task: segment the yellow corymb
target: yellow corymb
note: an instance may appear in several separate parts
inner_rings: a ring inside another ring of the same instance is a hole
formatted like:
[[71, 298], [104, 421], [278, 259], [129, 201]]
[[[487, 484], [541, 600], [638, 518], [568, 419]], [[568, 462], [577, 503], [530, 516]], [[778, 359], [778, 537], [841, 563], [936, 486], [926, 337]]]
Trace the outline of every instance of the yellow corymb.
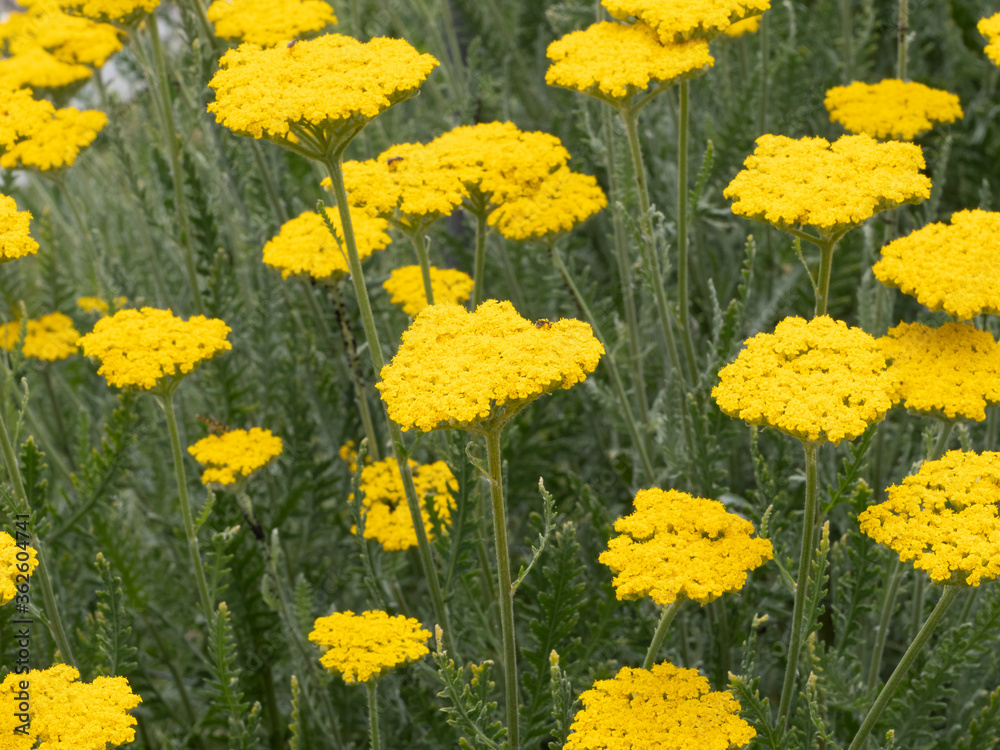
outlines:
[[274, 435], [270, 430], [254, 427], [249, 430], [241, 429], [228, 430], [224, 433], [209, 435], [190, 446], [187, 451], [200, 463], [207, 466], [201, 477], [203, 484], [213, 484], [230, 485], [259, 469], [281, 454], [283, 446], [281, 438]]
[[637, 19], [651, 26], [658, 34], [662, 42], [667, 43], [698, 37], [710, 39], [729, 28], [732, 24], [749, 17], [761, 14], [770, 7], [770, 0], [602, 0], [602, 4], [611, 15], [621, 20]]
[[[411, 316], [415, 316], [428, 305], [424, 288], [421, 268], [417, 265], [410, 265], [393, 270], [387, 280], [383, 283], [383, 287], [390, 295], [390, 301], [394, 304], [401, 305], [404, 312]], [[456, 269], [440, 269], [430, 266], [430, 273], [433, 295], [436, 303], [462, 303], [468, 300], [474, 286], [474, 281], [468, 274]]]
[[38, 563], [36, 550], [27, 544], [23, 550], [9, 533], [0, 531], [0, 607], [12, 600], [18, 592], [17, 587], [22, 581], [18, 576], [31, 576]]
[[31, 213], [27, 211], [19, 211], [14, 198], [4, 195], [0, 195], [0, 263], [35, 254], [38, 248], [38, 244], [29, 234], [30, 227]]
[[977, 27], [980, 33], [988, 39], [988, 43], [984, 50], [986, 54], [995, 64], [1000, 65], [1000, 13], [997, 13], [992, 16], [981, 19], [978, 23]]
[[377, 679], [387, 671], [414, 661], [430, 652], [425, 642], [431, 637], [416, 619], [400, 616], [390, 616], [382, 611], [375, 610], [356, 615], [351, 611], [338, 612], [326, 617], [317, 618], [308, 638], [319, 645], [323, 651], [320, 661], [324, 667], [340, 674], [346, 683], [366, 682]]
[[267, 47], [286, 42], [307, 33], [319, 31], [337, 21], [332, 6], [323, 0], [215, 0], [207, 9], [207, 19], [214, 24], [215, 34], [222, 39], [234, 39]]
[[541, 181], [534, 190], [518, 197], [511, 197], [490, 213], [487, 220], [489, 225], [494, 227], [506, 238], [517, 241], [548, 238], [569, 230], [607, 206], [607, 198], [594, 177], [573, 172], [567, 167], [561, 167]]
[[874, 84], [868, 84], [856, 81], [846, 86], [833, 87], [827, 91], [824, 103], [830, 114], [831, 121], [839, 123], [852, 133], [863, 133], [876, 138], [909, 141], [932, 128], [935, 123], [950, 123], [964, 116], [957, 95], [916, 82], [887, 79]]

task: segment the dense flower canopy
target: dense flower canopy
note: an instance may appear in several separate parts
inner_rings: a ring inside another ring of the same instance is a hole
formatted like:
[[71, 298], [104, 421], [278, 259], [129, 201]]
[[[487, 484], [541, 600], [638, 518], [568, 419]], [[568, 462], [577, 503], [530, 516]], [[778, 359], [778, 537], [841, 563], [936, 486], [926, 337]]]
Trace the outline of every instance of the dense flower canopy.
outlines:
[[773, 334], [761, 333], [748, 340], [735, 361], [722, 369], [712, 393], [722, 411], [756, 425], [771, 426], [803, 441], [814, 442], [852, 440], [859, 436], [872, 424], [881, 420], [890, 408], [894, 379], [885, 369], [885, 360], [873, 337], [861, 330], [823, 315], [808, 322], [798, 317], [787, 318], [778, 323]]
[[874, 84], [868, 84], [856, 81], [846, 86], [833, 87], [827, 91], [824, 103], [830, 114], [831, 121], [839, 123], [852, 133], [863, 133], [879, 139], [895, 139], [909, 141], [932, 128], [935, 123], [950, 123], [964, 116], [957, 95], [915, 82], [887, 79]]
[[28, 544], [22, 549], [11, 535], [0, 530], [0, 607], [13, 599], [17, 593], [18, 575], [31, 575], [38, 563], [36, 550]]
[[656, 604], [667, 605], [682, 597], [705, 604], [728, 592], [738, 591], [745, 583], [748, 571], [756, 568], [773, 557], [772, 544], [767, 540], [752, 537], [754, 529], [750, 522], [726, 510], [722, 503], [672, 490], [653, 489], [638, 491], [634, 501], [634, 513], [616, 520], [614, 530], [620, 534], [610, 540], [609, 549], [600, 555], [599, 561], [615, 572], [614, 585], [619, 600], [649, 596]]
[[607, 198], [594, 177], [573, 172], [566, 167], [561, 167], [539, 183], [535, 190], [519, 197], [511, 197], [488, 215], [488, 224], [494, 227], [506, 238], [517, 241], [546, 238], [569, 230], [607, 206]]
[[595, 681], [593, 687], [579, 695], [583, 709], [576, 713], [564, 750], [634, 750], [641, 748], [664, 750], [727, 750], [744, 747], [756, 736], [756, 731], [739, 717], [740, 705], [729, 692], [711, 691], [708, 680], [693, 669], [680, 668], [664, 661], [648, 670], [623, 667], [613, 679]]
[[602, 0], [602, 4], [611, 15], [621, 20], [635, 18], [644, 22], [655, 30], [663, 43], [680, 41], [695, 37], [710, 39], [729, 28], [732, 24], [749, 17], [761, 14], [770, 7], [770, 0]]
[[89, 79], [93, 71], [85, 65], [61, 61], [51, 53], [39, 47], [34, 47], [16, 55], [0, 60], [0, 85], [4, 88], [18, 88], [59, 89]]
[[[97, 20], [120, 22], [127, 22], [152, 11], [159, 6], [161, 0], [55, 0], [61, 8], [74, 11], [85, 17]], [[21, 3], [25, 5], [45, 5], [47, 0], [31, 0]]]
[[[78, 670], [68, 665], [59, 664], [47, 669], [29, 671], [27, 675], [9, 674], [0, 685], [0, 735], [7, 737], [4, 743], [5, 750], [31, 750], [35, 748], [71, 748], [75, 750], [107, 750], [134, 741], [136, 720], [129, 712], [141, 702], [140, 696], [134, 694], [126, 678], [97, 676], [91, 683], [80, 682]], [[15, 733], [14, 728], [22, 723], [17, 719], [19, 683], [22, 679], [30, 683], [30, 728], [27, 734]]]
[[216, 0], [207, 8], [207, 18], [214, 24], [216, 36], [225, 39], [234, 39], [267, 47], [286, 42], [307, 33], [319, 31], [337, 21], [332, 6], [323, 0]]
[[392, 105], [413, 95], [438, 63], [431, 55], [418, 53], [407, 41], [379, 37], [365, 43], [344, 35], [328, 34], [318, 38], [270, 48], [245, 43], [225, 54], [220, 61], [220, 69], [208, 84], [216, 93], [216, 100], [208, 105], [208, 111], [216, 115], [217, 121], [238, 134], [275, 140], [288, 147], [290, 134], [298, 138], [297, 149], [326, 148], [328, 143], [359, 131], [364, 124]]
[[902, 401], [907, 409], [930, 413], [948, 419], [986, 420], [985, 407], [1000, 403], [1000, 346], [989, 332], [977, 330], [972, 325], [950, 322], [936, 329], [917, 323], [902, 323], [888, 331], [888, 335], [878, 339], [878, 344], [889, 365], [889, 371], [898, 381], [892, 397], [895, 403]]
[[[387, 551], [405, 550], [417, 545], [417, 539], [398, 464], [394, 457], [364, 466], [362, 470], [359, 488], [362, 494], [365, 539], [378, 541]], [[421, 465], [409, 460], [417, 496], [421, 499], [421, 512], [428, 538], [434, 539], [434, 526], [424, 499], [429, 496], [440, 524], [451, 524], [451, 510], [456, 506], [451, 493], [458, 490], [458, 483], [448, 465], [442, 461]]]
[[0, 26], [0, 39], [12, 56], [23, 55], [35, 49], [45, 50], [62, 63], [100, 67], [114, 54], [122, 48], [120, 33], [113, 25], [96, 22], [90, 19], [63, 13], [57, 5], [45, 5], [38, 3], [25, 12], [12, 12]]
[[198, 462], [207, 466], [200, 478], [205, 485], [213, 484], [230, 485], [258, 470], [281, 454], [283, 446], [281, 438], [274, 435], [270, 430], [255, 427], [248, 430], [240, 429], [228, 430], [222, 434], [211, 434], [189, 446], [188, 451]]
[[21, 89], [3, 93], [5, 103], [0, 118], [0, 168], [32, 168], [46, 170], [72, 166], [81, 150], [90, 144], [107, 123], [106, 114], [96, 110], [80, 111], [74, 108], [56, 109], [49, 101], [34, 99], [30, 90]]
[[961, 210], [952, 215], [950, 225], [939, 222], [928, 225], [882, 247], [882, 257], [873, 267], [874, 276], [885, 285], [899, 289], [934, 311], [942, 310], [958, 320], [967, 320], [984, 313], [1000, 315], [1000, 213], [977, 210]]
[[402, 337], [402, 343], [391, 363], [382, 370], [379, 387], [391, 418], [405, 429], [416, 428], [425, 431], [443, 427], [470, 427], [497, 415], [507, 404], [514, 412], [542, 394], [583, 381], [596, 367], [604, 350], [587, 323], [569, 319], [534, 324], [518, 315], [510, 303], [487, 300], [473, 314], [458, 305], [442, 304], [425, 307]]
[[85, 355], [102, 361], [97, 373], [104, 376], [110, 385], [121, 387], [134, 387], [148, 390], [167, 384], [167, 380], [185, 375], [201, 362], [233, 347], [225, 338], [231, 329], [223, 321], [198, 315], [185, 321], [168, 311], [143, 306], [140, 310], [126, 309], [97, 321], [92, 332], [79, 339]]
[[546, 74], [546, 83], [571, 89], [600, 98], [614, 101], [626, 99], [655, 83], [666, 85], [697, 75], [715, 64], [706, 40], [697, 39], [676, 43], [661, 44], [656, 33], [646, 24], [627, 25], [614, 22], [598, 22], [583, 30], [572, 32], [550, 44], [546, 53], [552, 62]]
[[900, 142], [879, 143], [868, 135], [843, 136], [832, 144], [823, 138], [792, 138], [769, 134], [758, 137], [755, 152], [744, 161], [745, 167], [724, 190], [724, 196], [734, 200], [732, 210], [739, 215], [768, 222], [778, 227], [813, 226], [825, 235], [837, 236], [868, 219], [876, 213], [906, 203], [917, 203], [929, 198], [931, 182], [919, 171], [926, 166], [919, 146]]
[[390, 616], [384, 612], [375, 610], [356, 615], [352, 611], [338, 612], [326, 617], [317, 618], [308, 638], [325, 649], [320, 660], [323, 666], [340, 674], [347, 683], [365, 682], [378, 679], [383, 673], [421, 658], [429, 652], [426, 642], [431, 634], [422, 628], [418, 620], [401, 616]]
[[30, 211], [19, 211], [14, 198], [4, 195], [0, 195], [0, 263], [35, 254], [38, 248], [38, 243], [29, 235], [31, 215]]
[[23, 352], [24, 356], [45, 361], [56, 361], [65, 359], [78, 351], [77, 343], [80, 335], [70, 317], [60, 312], [55, 312], [27, 321]]
[[1000, 577], [1000, 453], [949, 451], [941, 460], [924, 462], [918, 472], [887, 489], [888, 500], [867, 509], [858, 516], [861, 531], [873, 539], [897, 552], [903, 562], [914, 561], [915, 567], [924, 571], [936, 582], [975, 586]]
[[[337, 274], [349, 273], [349, 267], [339, 210], [335, 208], [326, 208], [327, 215], [337, 234], [336, 240], [320, 215], [312, 211], [307, 211], [282, 225], [278, 234], [266, 243], [263, 249], [263, 262], [280, 270], [284, 279], [293, 274], [305, 274], [317, 280], [327, 279]], [[359, 256], [363, 260], [375, 252], [388, 246], [392, 240], [386, 232], [388, 225], [385, 220], [359, 210], [351, 210], [352, 225]]]
[[[421, 268], [416, 264], [392, 270], [388, 279], [383, 283], [383, 288], [391, 295], [390, 300], [393, 304], [401, 305], [404, 312], [414, 317], [427, 306], [427, 302]], [[456, 269], [440, 269], [430, 266], [430, 273], [433, 296], [436, 303], [462, 303], [468, 300], [474, 287], [474, 281], [468, 274]]]
[[1000, 13], [997, 13], [992, 16], [981, 19], [978, 23], [977, 27], [980, 33], [988, 39], [988, 43], [985, 49], [985, 53], [995, 64], [1000, 65]]

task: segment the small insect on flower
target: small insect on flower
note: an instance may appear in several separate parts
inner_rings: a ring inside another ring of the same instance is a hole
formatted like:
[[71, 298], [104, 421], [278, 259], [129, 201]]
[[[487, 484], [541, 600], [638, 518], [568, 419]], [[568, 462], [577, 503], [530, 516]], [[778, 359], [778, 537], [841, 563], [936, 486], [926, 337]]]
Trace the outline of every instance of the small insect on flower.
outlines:
[[404, 157], [400, 156], [395, 156], [390, 158], [386, 161], [386, 165], [390, 172], [395, 172], [399, 165], [399, 162], [403, 161]]
[[539, 319], [534, 324], [537, 329], [547, 329], [551, 328], [552, 323], [547, 319]]
[[196, 414], [194, 418], [206, 425], [209, 435], [221, 435], [225, 434], [229, 431], [229, 427], [213, 417]]
[[293, 39], [292, 41], [288, 42], [287, 47], [289, 49], [293, 48], [300, 40], [298, 39]]

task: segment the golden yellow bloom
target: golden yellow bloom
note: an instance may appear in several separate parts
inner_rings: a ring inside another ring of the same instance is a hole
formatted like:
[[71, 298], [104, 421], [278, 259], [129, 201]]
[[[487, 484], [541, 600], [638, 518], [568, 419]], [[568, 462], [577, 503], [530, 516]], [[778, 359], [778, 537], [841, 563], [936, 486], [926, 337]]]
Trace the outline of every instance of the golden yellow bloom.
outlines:
[[885, 368], [885, 360], [872, 336], [824, 315], [807, 322], [799, 317], [786, 318], [777, 325], [773, 334], [762, 333], [748, 340], [736, 360], [719, 371], [720, 383], [713, 388], [712, 394], [723, 412], [753, 424], [770, 426], [803, 441], [839, 443], [843, 439], [853, 440], [874, 423], [880, 421], [891, 406], [894, 378]]
[[[383, 287], [391, 296], [390, 301], [401, 306], [406, 314], [415, 317], [427, 304], [421, 269], [419, 265], [410, 265], [392, 271], [389, 278], [383, 283]], [[474, 287], [474, 281], [467, 273], [454, 269], [441, 269], [431, 266], [430, 271], [432, 290], [436, 304], [461, 303], [467, 301]]]
[[705, 604], [726, 593], [738, 591], [744, 586], [748, 571], [755, 569], [774, 556], [769, 540], [751, 537], [754, 531], [752, 523], [726, 510], [722, 503], [672, 490], [653, 489], [639, 491], [634, 498], [634, 513], [616, 520], [614, 530], [621, 535], [610, 539], [608, 550], [600, 555], [599, 562], [609, 567], [615, 575], [613, 582], [618, 600], [634, 599], [647, 596], [659, 605], [669, 605], [681, 596]]
[[35, 99], [31, 90], [27, 89], [3, 90], [4, 107], [0, 109], [0, 150], [6, 151], [12, 148], [21, 140], [38, 131], [52, 119], [56, 110], [50, 101]]
[[892, 396], [894, 403], [902, 401], [907, 409], [926, 412], [948, 419], [961, 418], [978, 421], [985, 420], [985, 407], [1000, 403], [1000, 347], [989, 332], [976, 330], [972, 325], [949, 322], [936, 329], [917, 323], [900, 323], [877, 342], [889, 365], [889, 371], [898, 381]]
[[86, 17], [96, 20], [122, 22], [135, 18], [142, 14], [152, 12], [159, 4], [161, 0], [58, 0], [59, 5], [64, 9], [73, 10]]
[[548, 237], [570, 229], [607, 206], [607, 199], [594, 177], [573, 172], [567, 167], [562, 167], [542, 180], [533, 192], [506, 200], [488, 216], [488, 224], [494, 227], [506, 238], [518, 241]]
[[756, 33], [759, 29], [761, 16], [757, 15], [734, 23], [725, 29], [725, 34], [733, 38], [737, 38], [750, 33]]
[[[349, 440], [340, 447], [338, 454], [341, 460], [348, 464], [349, 470], [352, 475], [357, 471], [357, 461], [358, 451], [353, 440]], [[371, 463], [371, 459], [370, 455], [366, 453], [365, 460], [366, 465]]]
[[[50, 116], [39, 127], [27, 133], [24, 126], [16, 128], [24, 136], [11, 146], [5, 146], [4, 152], [0, 157], [0, 167], [9, 169], [30, 168], [45, 170], [71, 166], [75, 161], [80, 151], [91, 143], [107, 122], [105, 113], [95, 110], [80, 111], [72, 107], [55, 110], [49, 104]], [[6, 129], [0, 122], [0, 132]]]
[[984, 50], [987, 55], [995, 64], [1000, 65], [1000, 13], [997, 13], [992, 16], [981, 19], [978, 23], [977, 27], [980, 33], [988, 39], [988, 43]]
[[879, 143], [868, 135], [843, 136], [832, 144], [823, 138], [794, 139], [783, 136], [763, 135], [758, 138], [755, 152], [744, 161], [745, 169], [739, 172], [722, 194], [734, 200], [732, 211], [739, 215], [768, 222], [778, 227], [813, 226], [826, 236], [838, 236], [879, 212], [906, 203], [919, 203], [929, 197], [931, 182], [920, 171], [925, 165], [921, 149], [914, 144], [898, 142]]
[[0, 263], [35, 254], [38, 248], [38, 243], [29, 235], [31, 215], [30, 211], [18, 211], [15, 200], [11, 197], [4, 195], [0, 195]]
[[323, 0], [216, 0], [207, 9], [207, 18], [215, 25], [215, 35], [225, 39], [236, 39], [266, 47], [273, 46], [311, 32], [319, 31], [329, 25], [337, 23], [333, 8]]
[[17, 344], [20, 341], [22, 329], [22, 322], [17, 320], [0, 325], [0, 347], [6, 351], [11, 351]]
[[77, 342], [80, 337], [71, 318], [61, 312], [54, 312], [40, 317], [36, 320], [27, 321], [23, 352], [24, 356], [48, 361], [56, 361], [64, 359], [77, 352]]
[[824, 101], [832, 122], [839, 123], [852, 133], [863, 133], [879, 139], [895, 139], [909, 141], [932, 128], [935, 122], [950, 123], [963, 117], [959, 99], [956, 95], [915, 82], [887, 79], [871, 85], [856, 81], [847, 86], [837, 86], [828, 90]]
[[[283, 224], [278, 234], [265, 244], [263, 251], [263, 262], [280, 270], [284, 279], [293, 274], [307, 274], [317, 280], [327, 279], [335, 274], [347, 274], [349, 270], [339, 211], [335, 208], [327, 208], [327, 214], [337, 234], [336, 240], [319, 214], [308, 211]], [[351, 215], [354, 234], [359, 256], [362, 260], [389, 245], [392, 240], [386, 232], [388, 225], [386, 221], [360, 210], [352, 210]]]
[[732, 24], [751, 16], [760, 15], [770, 7], [770, 0], [602, 0], [602, 4], [612, 16], [624, 21], [634, 18], [644, 22], [655, 30], [664, 44], [696, 37], [711, 39], [727, 29]]
[[0, 85], [4, 88], [21, 88], [56, 89], [89, 79], [92, 71], [87, 66], [64, 62], [40, 47], [35, 47], [23, 53], [0, 60]]
[[874, 276], [885, 285], [899, 289], [934, 311], [942, 310], [958, 320], [967, 320], [981, 314], [1000, 314], [1000, 213], [977, 210], [962, 210], [952, 215], [950, 226], [940, 222], [928, 225], [882, 247], [882, 257], [873, 267]]
[[593, 687], [579, 695], [584, 708], [576, 714], [564, 750], [632, 750], [636, 748], [656, 748], [660, 750], [727, 750], [745, 747], [756, 735], [756, 731], [739, 717], [740, 705], [729, 692], [711, 691], [708, 680], [693, 669], [680, 668], [664, 661], [648, 670], [623, 667], [613, 679], [596, 681]]
[[18, 576], [30, 576], [38, 564], [36, 551], [33, 547], [25, 545], [23, 549], [19, 546], [16, 540], [6, 532], [0, 531], [0, 607], [13, 599], [17, 593], [17, 585], [23, 581]]
[[92, 332], [79, 339], [78, 343], [87, 357], [97, 357], [102, 363], [97, 373], [104, 376], [110, 385], [146, 389], [172, 386], [201, 362], [233, 347], [225, 338], [231, 329], [221, 320], [195, 316], [186, 321], [174, 316], [171, 311], [144, 307], [139, 310], [126, 309], [97, 321]]
[[702, 73], [714, 64], [707, 41], [699, 39], [661, 44], [655, 31], [645, 24], [626, 25], [614, 22], [598, 22], [581, 31], [572, 32], [550, 44], [547, 50], [548, 57], [553, 61], [546, 74], [546, 84], [572, 89], [613, 103], [626, 99], [656, 83], [664, 87]]
[[[362, 469], [359, 489], [363, 495], [364, 538], [377, 541], [387, 550], [396, 551], [408, 549], [417, 545], [417, 539], [398, 464], [393, 457], [366, 466]], [[434, 539], [434, 528], [426, 504], [431, 502], [441, 524], [451, 524], [451, 510], [456, 506], [451, 493], [458, 490], [458, 483], [447, 464], [442, 461], [421, 465], [409, 460], [417, 496], [421, 501], [421, 512], [428, 538]]]
[[941, 460], [924, 462], [918, 472], [887, 489], [888, 500], [868, 508], [858, 516], [861, 531], [876, 541], [896, 551], [903, 562], [913, 561], [916, 568], [923, 570], [936, 582], [977, 586], [984, 580], [994, 580], [1000, 576], [1000, 453], [949, 451]]
[[[97, 677], [90, 683], [78, 682], [79, 670], [64, 664], [59, 664], [47, 669], [31, 670], [25, 675], [10, 673], [0, 684], [0, 735], [5, 736], [4, 745], [5, 750], [31, 750], [35, 748], [72, 748], [76, 750], [104, 750], [134, 741], [136, 719], [128, 713], [141, 702], [141, 697], [133, 693], [126, 677]], [[23, 725], [17, 716], [22, 699], [18, 697], [21, 681], [29, 682], [30, 728], [27, 734], [14, 733], [15, 727]]]
[[205, 485], [213, 484], [230, 485], [259, 469], [281, 454], [283, 447], [281, 438], [273, 435], [270, 430], [255, 427], [248, 430], [240, 429], [228, 430], [222, 434], [213, 434], [199, 440], [188, 448], [188, 452], [200, 463], [208, 465], [200, 478]]
[[595, 369], [605, 348], [595, 339], [588, 323], [570, 319], [535, 324], [519, 316], [510, 303], [487, 300], [473, 314], [453, 303], [426, 307], [403, 334], [402, 343], [391, 363], [382, 369], [379, 387], [391, 418], [407, 430], [414, 427], [424, 431], [448, 427], [471, 428], [480, 422], [521, 408], [543, 394], [581, 382]]
[[25, 54], [36, 48], [45, 50], [62, 63], [77, 64], [101, 67], [111, 55], [122, 49], [120, 33], [114, 26], [63, 13], [57, 5], [44, 5], [39, 3], [23, 13], [11, 13], [6, 21], [0, 25], [0, 39], [6, 42], [9, 53], [16, 56]]
[[325, 649], [320, 661], [327, 669], [340, 673], [346, 683], [365, 682], [378, 679], [383, 673], [421, 658], [429, 652], [426, 642], [431, 634], [422, 628], [418, 620], [401, 616], [390, 616], [385, 612], [374, 610], [355, 615], [351, 610], [318, 618], [308, 638]]
[[298, 139], [295, 149], [321, 159], [329, 145], [353, 136], [371, 119], [392, 105], [413, 95], [438, 62], [430, 54], [421, 55], [405, 41], [377, 37], [365, 44], [347, 36], [329, 34], [315, 39], [266, 49], [247, 43], [226, 53], [220, 61], [220, 69], [208, 84], [216, 91], [216, 101], [208, 105], [208, 111], [214, 113], [218, 121], [238, 134], [270, 139], [287, 146], [290, 133]]
[[[96, 313], [105, 317], [110, 311], [110, 306], [107, 300], [92, 296], [84, 296], [77, 299], [77, 305], [83, 312]], [[122, 295], [113, 299], [112, 302], [116, 310], [122, 308], [128, 303], [128, 299]]]

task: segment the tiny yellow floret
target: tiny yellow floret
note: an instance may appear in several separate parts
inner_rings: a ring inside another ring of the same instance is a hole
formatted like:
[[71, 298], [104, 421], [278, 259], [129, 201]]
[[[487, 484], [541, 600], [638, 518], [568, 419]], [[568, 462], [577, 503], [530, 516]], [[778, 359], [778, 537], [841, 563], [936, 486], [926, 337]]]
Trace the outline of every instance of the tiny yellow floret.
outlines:
[[430, 653], [426, 643], [431, 634], [415, 619], [402, 616], [391, 616], [382, 611], [375, 610], [356, 615], [350, 611], [339, 612], [326, 617], [317, 618], [308, 638], [324, 649], [320, 663], [329, 670], [339, 673], [347, 684], [376, 680], [389, 670], [415, 661]]
[[17, 586], [24, 582], [23, 576], [30, 576], [33, 572], [38, 563], [36, 549], [22, 542], [23, 547], [8, 533], [0, 531], [0, 607], [14, 599], [18, 592]]
[[732, 24], [753, 16], [758, 16], [770, 8], [770, 0], [602, 0], [602, 4], [612, 16], [624, 21], [634, 18], [646, 23], [658, 33], [661, 41], [666, 44], [695, 37], [710, 39], [727, 30]]
[[730, 692], [711, 691], [709, 683], [697, 670], [677, 667], [666, 661], [646, 670], [624, 666], [612, 679], [595, 681], [592, 688], [579, 695], [583, 708], [575, 716], [568, 739], [563, 747], [567, 750], [632, 750], [638, 748], [664, 750], [729, 750], [746, 746], [756, 735], [755, 729], [739, 717], [740, 705]]
[[798, 317], [786, 318], [777, 325], [773, 334], [761, 333], [748, 340], [735, 361], [722, 369], [712, 393], [722, 411], [756, 425], [771, 426], [804, 442], [838, 442], [857, 438], [871, 425], [881, 420], [892, 405], [891, 396], [895, 383], [873, 336], [823, 315], [808, 322]]
[[610, 540], [608, 550], [600, 555], [599, 562], [609, 567], [615, 575], [613, 582], [619, 601], [647, 596], [660, 605], [669, 605], [680, 597], [706, 604], [726, 593], [739, 591], [745, 584], [748, 573], [774, 557], [771, 542], [765, 539], [753, 538], [754, 529], [752, 523], [730, 512], [718, 501], [694, 497], [686, 493], [654, 488], [637, 492], [634, 501], [634, 513], [616, 520], [614, 528], [620, 534]]
[[543, 394], [581, 382], [595, 369], [604, 350], [587, 323], [565, 318], [541, 327], [519, 316], [509, 301], [487, 300], [473, 314], [455, 304], [439, 304], [426, 307], [403, 334], [402, 343], [393, 360], [381, 372], [382, 381], [377, 384], [391, 418], [405, 429], [417, 428], [424, 431], [452, 427], [468, 429], [508, 408], [514, 412]]
[[[416, 316], [427, 304], [421, 268], [416, 264], [392, 270], [389, 278], [383, 284], [383, 288], [391, 295], [390, 300], [393, 304], [401, 305], [404, 312], [412, 317]], [[474, 281], [469, 275], [456, 269], [440, 269], [430, 266], [431, 283], [434, 299], [437, 304], [446, 303], [462, 303], [468, 300], [474, 287]]]
[[910, 141], [933, 127], [935, 123], [950, 123], [962, 118], [963, 113], [958, 96], [917, 82], [888, 79], [872, 84], [857, 81], [845, 86], [833, 87], [827, 91], [824, 104], [829, 112], [831, 121], [839, 123], [851, 133], [866, 134], [879, 139], [892, 139]]
[[267, 47], [290, 41], [304, 34], [318, 31], [337, 22], [332, 6], [323, 0], [216, 0], [207, 9], [207, 19], [213, 23], [216, 36], [225, 39], [234, 39]]
[[939, 460], [924, 462], [918, 472], [887, 489], [888, 500], [868, 508], [857, 517], [861, 531], [877, 542], [896, 551], [902, 562], [913, 561], [915, 567], [925, 571], [933, 581], [947, 584], [975, 586], [1000, 577], [1000, 452], [977, 453], [952, 450]]
[[240, 429], [228, 430], [222, 434], [213, 434], [199, 440], [188, 448], [188, 452], [200, 463], [207, 466], [201, 477], [203, 484], [230, 485], [258, 470], [281, 454], [283, 447], [282, 439], [274, 435], [270, 430], [255, 427], [248, 430]]

